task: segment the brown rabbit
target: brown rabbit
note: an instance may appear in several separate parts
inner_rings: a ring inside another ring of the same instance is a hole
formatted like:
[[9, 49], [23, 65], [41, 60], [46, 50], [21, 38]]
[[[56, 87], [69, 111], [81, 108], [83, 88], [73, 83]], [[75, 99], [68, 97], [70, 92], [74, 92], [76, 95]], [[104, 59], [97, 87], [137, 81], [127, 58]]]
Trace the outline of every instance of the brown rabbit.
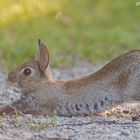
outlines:
[[113, 107], [119, 103], [123, 102], [123, 101], [131, 99], [135, 99], [140, 100], [140, 50], [132, 51], [122, 55], [115, 59], [105, 66], [100, 70], [90, 75], [82, 77], [78, 79], [71, 80], [65, 81], [58, 81], [54, 80], [47, 74], [48, 70], [49, 62], [50, 59], [48, 50], [46, 46], [39, 40], [39, 56], [38, 60], [31, 60], [23, 64], [9, 74], [9, 80], [14, 83], [17, 83], [22, 92], [21, 98], [10, 105], [6, 105], [0, 108], [0, 113], [13, 113], [15, 108], [25, 113], [40, 114], [50, 114], [55, 113], [58, 115], [68, 116], [75, 115], [88, 115], [94, 113], [102, 112]]

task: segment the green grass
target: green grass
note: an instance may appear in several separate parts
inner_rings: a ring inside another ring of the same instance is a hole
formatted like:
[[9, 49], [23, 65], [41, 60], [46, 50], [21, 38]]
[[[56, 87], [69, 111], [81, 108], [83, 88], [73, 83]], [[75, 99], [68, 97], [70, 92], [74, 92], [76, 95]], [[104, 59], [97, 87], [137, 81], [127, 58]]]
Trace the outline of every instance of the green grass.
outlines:
[[129, 0], [125, 1], [119, 0], [115, 1], [107, 0], [98, 1], [100, 0], [19, 0], [6, 0], [0, 2], [0, 62], [5, 64], [11, 68], [27, 60], [36, 58], [37, 54], [37, 40], [39, 37], [43, 39], [45, 43], [47, 43], [50, 51], [51, 57], [51, 63], [53, 66], [64, 67], [73, 65], [75, 60], [74, 58], [77, 58], [82, 61], [88, 61], [92, 63], [100, 63], [104, 61], [108, 60], [128, 50], [135, 49], [139, 49], [140, 39], [140, 6], [136, 6], [136, 0]]

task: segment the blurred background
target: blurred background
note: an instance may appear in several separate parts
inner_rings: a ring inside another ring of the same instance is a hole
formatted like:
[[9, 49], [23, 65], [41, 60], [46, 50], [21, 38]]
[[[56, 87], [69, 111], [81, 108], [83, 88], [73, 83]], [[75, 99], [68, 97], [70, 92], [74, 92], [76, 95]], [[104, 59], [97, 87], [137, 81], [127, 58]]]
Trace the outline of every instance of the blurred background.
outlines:
[[37, 58], [38, 51], [37, 53], [38, 48], [37, 39], [41, 37], [43, 41], [48, 44], [49, 49], [51, 57], [51, 62], [52, 66], [59, 67], [68, 67], [84, 62], [88, 62], [96, 64], [105, 62], [129, 50], [134, 49], [140, 49], [140, 1], [130, 0], [125, 1], [119, 0], [114, 1], [110, 0], [101, 0], [103, 1], [95, 0], [1, 0], [0, 3], [0, 63], [4, 63], [8, 68], [12, 68], [21, 63], [29, 59]]

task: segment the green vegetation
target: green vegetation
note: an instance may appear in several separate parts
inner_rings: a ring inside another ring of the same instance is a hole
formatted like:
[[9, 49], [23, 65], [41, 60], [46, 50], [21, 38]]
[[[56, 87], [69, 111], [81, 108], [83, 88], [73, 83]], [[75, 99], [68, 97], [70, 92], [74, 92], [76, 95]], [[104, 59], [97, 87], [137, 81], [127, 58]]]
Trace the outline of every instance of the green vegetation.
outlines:
[[94, 63], [99, 63], [105, 61], [122, 53], [128, 50], [140, 48], [139, 46], [140, 42], [140, 7], [135, 0], [129, 0], [125, 1], [119, 0], [114, 1], [108, 0], [101, 0], [103, 1], [95, 0], [19, 0], [6, 0], [0, 2], [0, 61], [6, 63], [10, 68], [31, 58], [32, 59], [36, 57], [37, 53], [37, 39], [40, 37], [48, 44], [51, 55], [51, 62], [53, 66], [58, 66], [60, 67], [73, 65], [75, 61], [75, 58], [84, 61], [88, 61]]

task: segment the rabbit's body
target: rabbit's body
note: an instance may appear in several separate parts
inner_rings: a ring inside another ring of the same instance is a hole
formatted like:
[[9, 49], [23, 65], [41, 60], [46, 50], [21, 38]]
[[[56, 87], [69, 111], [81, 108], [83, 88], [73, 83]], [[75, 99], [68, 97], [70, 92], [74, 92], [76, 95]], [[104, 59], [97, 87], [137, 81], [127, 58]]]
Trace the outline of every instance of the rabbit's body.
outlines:
[[[65, 81], [56, 81], [51, 79], [44, 75], [43, 69], [41, 71], [40, 61], [30, 61], [24, 64], [20, 67], [10, 74], [9, 79], [13, 79], [11, 81], [16, 78], [16, 81], [20, 87], [22, 92], [22, 98], [11, 105], [26, 113], [45, 114], [50, 114], [55, 113], [58, 115], [68, 116], [73, 115], [88, 115], [94, 113], [102, 112], [106, 110], [106, 109], [110, 109], [114, 106], [126, 100], [131, 99], [135, 99], [140, 100], [140, 51], [132, 51], [122, 55], [112, 61], [100, 70], [88, 76], [82, 77], [78, 79], [71, 80]], [[36, 75], [32, 79], [31, 76], [26, 77], [21, 72], [23, 68], [34, 68], [34, 70]], [[39, 71], [39, 75], [37, 74]]]

